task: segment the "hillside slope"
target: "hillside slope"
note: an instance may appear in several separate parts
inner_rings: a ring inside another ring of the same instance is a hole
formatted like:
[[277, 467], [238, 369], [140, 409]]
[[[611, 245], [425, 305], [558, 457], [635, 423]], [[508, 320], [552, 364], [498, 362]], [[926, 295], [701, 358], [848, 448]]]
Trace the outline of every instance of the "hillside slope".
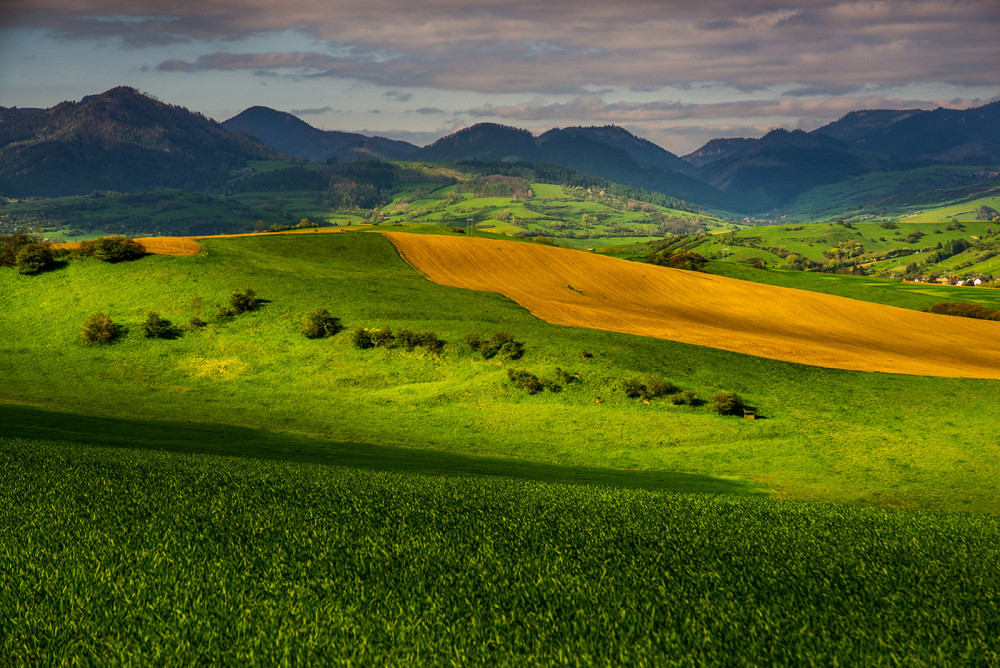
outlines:
[[178, 106], [162, 103], [131, 88], [121, 87], [75, 102], [64, 102], [50, 109], [31, 114], [7, 113], [0, 117], [0, 194], [19, 197], [87, 194], [95, 190], [133, 191], [156, 187], [169, 187], [198, 191], [222, 183], [232, 170], [254, 159], [274, 159], [284, 157], [280, 152], [249, 135], [232, 133], [208, 118]]
[[492, 240], [386, 233], [405, 259], [432, 280], [447, 285], [500, 293], [520, 303], [537, 316], [552, 323], [650, 336], [775, 359], [830, 368], [919, 375], [1000, 379], [1000, 323], [940, 316], [809, 292], [636, 263], [565, 249]]

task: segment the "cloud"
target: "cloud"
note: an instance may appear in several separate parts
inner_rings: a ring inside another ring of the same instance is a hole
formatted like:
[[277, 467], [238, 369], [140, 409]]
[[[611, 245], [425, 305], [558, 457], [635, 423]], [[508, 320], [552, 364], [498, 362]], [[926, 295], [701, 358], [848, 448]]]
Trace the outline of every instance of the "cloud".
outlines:
[[413, 97], [412, 93], [405, 92], [397, 90], [388, 90], [382, 95], [387, 99], [396, 102], [404, 103], [409, 101]]
[[605, 102], [602, 97], [594, 95], [581, 95], [567, 102], [548, 103], [538, 99], [520, 104], [504, 106], [487, 105], [462, 112], [468, 115], [481, 118], [495, 118], [526, 122], [546, 121], [555, 122], [589, 122], [618, 124], [720, 119], [808, 118], [833, 120], [857, 109], [934, 108], [940, 106], [963, 108], [983, 104], [980, 99], [923, 100], [894, 98], [878, 95], [828, 97], [808, 99], [792, 98], [758, 99], [712, 103], [692, 103], [669, 101], [639, 103], [629, 102]]
[[[317, 76], [349, 76], [391, 87], [427, 86], [444, 89], [490, 92], [529, 92], [582, 91], [585, 86], [617, 85], [644, 88], [719, 80], [746, 91], [799, 80], [818, 86], [900, 85], [916, 81], [1000, 86], [999, 4], [994, 0], [804, 0], [796, 3], [771, 0], [718, 0], [693, 4], [684, 0], [621, 0], [615, 3], [583, 3], [576, 0], [486, 0], [474, 3], [458, 0], [413, 3], [407, 0], [339, 0], [333, 12], [327, 0], [201, 0], [197, 3], [164, 3], [158, 0], [89, 0], [6, 0], [11, 6], [0, 20], [5, 25], [43, 26], [66, 38], [120, 39], [125, 46], [241, 40], [242, 46], [262, 35], [299, 30], [320, 44], [349, 45], [355, 51], [340, 60], [297, 65]], [[267, 51], [257, 54], [260, 69], [285, 70], [293, 65]], [[170, 71], [209, 69], [210, 63], [174, 58], [191, 66]], [[369, 67], [358, 67], [364, 56], [370, 57]]]
[[297, 116], [308, 115], [318, 115], [333, 112], [333, 108], [329, 106], [319, 108], [291, 109], [290, 113]]

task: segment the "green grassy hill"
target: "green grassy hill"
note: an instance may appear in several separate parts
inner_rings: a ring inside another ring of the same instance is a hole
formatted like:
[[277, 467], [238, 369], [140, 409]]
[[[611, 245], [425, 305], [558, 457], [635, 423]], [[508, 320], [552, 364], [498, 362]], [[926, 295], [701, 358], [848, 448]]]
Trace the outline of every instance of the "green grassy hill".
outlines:
[[[0, 271], [5, 307], [0, 325], [9, 352], [0, 359], [0, 397], [50, 408], [100, 415], [256, 427], [346, 441], [398, 445], [541, 462], [630, 469], [679, 471], [766, 483], [774, 493], [797, 499], [940, 508], [994, 510], [1000, 505], [991, 472], [997, 470], [993, 430], [1000, 408], [988, 399], [996, 383], [845, 372], [799, 366], [659, 340], [548, 325], [502, 297], [435, 285], [414, 272], [379, 234], [293, 235], [207, 240], [202, 255], [186, 257], [154, 256], [116, 266], [84, 259], [34, 277]], [[347, 326], [432, 331], [447, 343], [440, 354], [398, 347], [361, 350], [351, 344], [348, 331], [328, 340], [309, 340], [298, 331], [304, 313], [325, 307]], [[705, 407], [673, 406], [665, 398], [644, 402], [624, 396], [623, 382], [655, 373], [706, 400], [719, 389], [738, 392], [767, 419], [751, 421], [714, 415]], [[468, 334], [488, 335], [503, 330], [525, 344], [528, 353], [520, 360], [483, 359], [462, 342]], [[128, 330], [118, 342], [105, 346], [83, 346], [79, 331], [87, 315], [103, 310]], [[209, 324], [172, 340], [144, 339], [139, 326], [151, 309], [182, 326], [198, 311]], [[558, 369], [581, 376], [557, 393], [527, 394], [508, 381], [507, 368], [521, 368], [555, 380]], [[227, 319], [215, 318], [215, 310], [246, 285], [267, 300], [258, 311]]]
[[[547, 325], [503, 297], [434, 285], [412, 270], [380, 234], [348, 233], [210, 239], [198, 256], [154, 256], [115, 265], [82, 258], [34, 277], [1, 268], [0, 445], [0, 561], [0, 653], [18, 665], [75, 661], [132, 665], [213, 662], [270, 665], [281, 662], [720, 663], [736, 657], [759, 663], [996, 663], [999, 479], [997, 382], [836, 371], [777, 362], [659, 340]], [[717, 416], [704, 406], [625, 397], [624, 380], [650, 381], [649, 373], [707, 399], [715, 390], [735, 390], [759, 410], [760, 420]], [[446, 342], [441, 352], [351, 345], [353, 327], [433, 332]], [[523, 359], [481, 358], [462, 339], [506, 330], [526, 346]], [[79, 334], [84, 318], [101, 310], [125, 329], [111, 345], [85, 346]], [[146, 339], [140, 326], [151, 309], [183, 327], [193, 315], [208, 323], [171, 339]], [[325, 307], [348, 328], [330, 339], [308, 339], [300, 333], [303, 314]], [[529, 395], [509, 382], [511, 367], [555, 379], [562, 390]], [[246, 285], [265, 301], [256, 310], [225, 319], [215, 312]], [[814, 275], [841, 289], [844, 277]]]

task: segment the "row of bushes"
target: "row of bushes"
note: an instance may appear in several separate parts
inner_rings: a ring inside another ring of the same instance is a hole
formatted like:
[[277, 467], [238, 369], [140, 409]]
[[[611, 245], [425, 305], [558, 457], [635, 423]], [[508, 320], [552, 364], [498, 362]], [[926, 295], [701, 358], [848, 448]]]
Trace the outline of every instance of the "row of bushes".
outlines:
[[[536, 394], [546, 389], [553, 392], [561, 391], [561, 386], [554, 381], [546, 377], [540, 377], [524, 369], [507, 368], [507, 377], [517, 388], [526, 390], [530, 394]], [[580, 381], [580, 374], [566, 371], [556, 367], [554, 374], [557, 380], [567, 384]]]
[[0, 235], [0, 266], [14, 267], [19, 273], [26, 275], [35, 275], [56, 267], [64, 259], [74, 254], [80, 257], [91, 257], [108, 262], [118, 262], [136, 259], [146, 255], [144, 247], [133, 239], [119, 236], [105, 237], [82, 242], [74, 252], [63, 249], [54, 249], [51, 244], [37, 237], [23, 233], [15, 233], [10, 235]]
[[351, 332], [351, 342], [358, 349], [368, 349], [377, 347], [390, 348], [399, 346], [408, 352], [412, 351], [419, 346], [424, 346], [430, 353], [438, 354], [442, 351], [446, 342], [438, 337], [436, 333], [432, 332], [417, 333], [406, 329], [401, 329], [394, 333], [387, 327], [377, 329], [357, 328]]
[[[704, 403], [693, 390], [681, 390], [675, 385], [658, 374], [648, 374], [644, 382], [637, 378], [630, 378], [623, 381], [622, 388], [627, 397], [634, 398], [640, 398], [647, 401], [654, 398], [667, 397], [672, 404], [681, 405], [698, 406]], [[749, 408], [736, 393], [725, 391], [719, 391], [714, 394], [709, 402], [709, 408], [720, 415], [731, 415], [742, 414], [744, 409]]]
[[[80, 332], [85, 345], [105, 344], [110, 343], [123, 333], [124, 329], [121, 325], [114, 323], [107, 314], [100, 312], [87, 317]], [[158, 312], [150, 311], [140, 327], [145, 338], [175, 338], [183, 332], [182, 328], [163, 318]], [[244, 312], [256, 310], [261, 302], [252, 288], [245, 288], [231, 295], [228, 306], [220, 307], [218, 314], [219, 318], [229, 318]], [[194, 330], [207, 324], [200, 318], [201, 298], [196, 298], [196, 312], [189, 321], [189, 327]]]
[[996, 321], [1000, 321], [1000, 311], [976, 304], [942, 302], [922, 309], [923, 311], [940, 314]]

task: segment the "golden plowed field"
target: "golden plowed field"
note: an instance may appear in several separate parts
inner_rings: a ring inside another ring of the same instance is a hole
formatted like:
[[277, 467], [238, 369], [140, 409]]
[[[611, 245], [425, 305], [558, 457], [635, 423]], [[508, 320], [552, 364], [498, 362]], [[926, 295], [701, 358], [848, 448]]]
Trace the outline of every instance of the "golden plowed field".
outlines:
[[1000, 323], [924, 313], [822, 294], [631, 262], [572, 250], [515, 242], [386, 232], [386, 236], [410, 264], [433, 281], [452, 286], [500, 293], [514, 300], [542, 319], [555, 324], [600, 329], [672, 340], [780, 360], [831, 368], [934, 376], [1000, 378]]

